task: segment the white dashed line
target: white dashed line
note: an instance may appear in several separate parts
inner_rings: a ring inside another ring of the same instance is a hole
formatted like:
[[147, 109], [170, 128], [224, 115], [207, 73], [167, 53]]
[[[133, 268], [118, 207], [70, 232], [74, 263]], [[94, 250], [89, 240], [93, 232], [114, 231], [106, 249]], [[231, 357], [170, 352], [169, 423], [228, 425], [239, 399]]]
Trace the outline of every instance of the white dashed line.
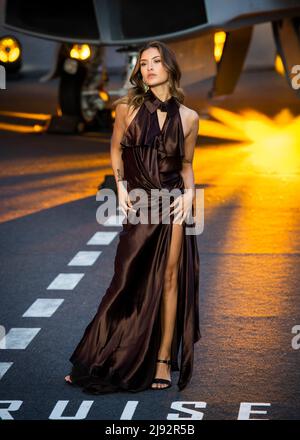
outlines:
[[102, 224], [105, 226], [122, 226], [122, 223], [125, 217], [124, 215], [112, 215]]
[[58, 275], [57, 276], [47, 288], [49, 290], [73, 290], [77, 285], [84, 275], [84, 273], [62, 273]]
[[42, 328], [11, 328], [7, 334], [0, 340], [0, 349], [25, 349], [41, 329]]
[[93, 265], [101, 253], [101, 251], [79, 251], [68, 264], [68, 266], [89, 266]]
[[[0, 332], [0, 349], [25, 349], [39, 332], [42, 328], [11, 328], [8, 333]], [[21, 317], [51, 317], [59, 307], [63, 303], [64, 299], [38, 298], [25, 312]], [[84, 276], [84, 273], [59, 273], [46, 289], [48, 290], [73, 290]], [[93, 265], [103, 251], [79, 251], [68, 264], [68, 266], [89, 266]], [[109, 245], [119, 235], [119, 231], [97, 231], [90, 239], [86, 245]], [[114, 215], [109, 217], [103, 226], [121, 226], [124, 219], [124, 214]], [[0, 362], [0, 380], [3, 377], [13, 364], [13, 362]]]
[[22, 316], [23, 317], [51, 317], [62, 303], [63, 303], [64, 299], [51, 299], [39, 298], [32, 304]]
[[87, 243], [87, 245], [109, 245], [119, 233], [120, 232], [110, 231], [98, 231], [100, 232], [96, 232]]
[[5, 374], [11, 366], [12, 366], [13, 362], [0, 362], [0, 379], [2, 379]]

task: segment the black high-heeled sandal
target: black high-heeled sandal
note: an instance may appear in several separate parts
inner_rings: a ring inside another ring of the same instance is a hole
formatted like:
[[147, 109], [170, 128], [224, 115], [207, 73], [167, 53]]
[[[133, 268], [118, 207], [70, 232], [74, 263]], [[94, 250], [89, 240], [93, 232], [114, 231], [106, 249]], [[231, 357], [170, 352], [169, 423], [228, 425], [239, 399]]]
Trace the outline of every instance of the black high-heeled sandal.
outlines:
[[[154, 390], [159, 390], [166, 389], [172, 386], [172, 384], [171, 380], [166, 379], [162, 378], [157, 378], [153, 379], [153, 380], [150, 388]], [[154, 383], [163, 384], [167, 384], [167, 386], [163, 387], [152, 387], [153, 382]], [[171, 360], [167, 360], [157, 359], [157, 362], [168, 363], [166, 364], [171, 365]]]

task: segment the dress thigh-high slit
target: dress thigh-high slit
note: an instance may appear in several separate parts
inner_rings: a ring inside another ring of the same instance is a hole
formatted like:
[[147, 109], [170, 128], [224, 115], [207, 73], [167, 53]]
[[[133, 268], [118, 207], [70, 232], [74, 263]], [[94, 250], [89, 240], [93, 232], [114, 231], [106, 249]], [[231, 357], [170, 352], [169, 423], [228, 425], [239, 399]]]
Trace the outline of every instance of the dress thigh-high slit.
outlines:
[[[172, 327], [172, 338], [173, 338], [176, 319], [177, 312], [178, 290], [179, 263], [181, 255], [183, 239], [182, 237], [183, 229], [182, 225], [173, 223], [171, 230], [171, 241], [170, 243], [164, 283], [163, 294], [163, 303], [164, 307], [161, 311], [161, 327], [163, 332], [166, 331], [168, 336], [167, 341], [170, 337], [170, 332], [169, 328], [170, 324], [168, 321], [171, 317], [173, 322]], [[176, 285], [175, 292], [168, 293], [167, 289], [173, 288], [174, 284]], [[175, 306], [174, 316], [168, 316], [171, 314], [170, 309]], [[166, 351], [167, 346], [161, 347]]]

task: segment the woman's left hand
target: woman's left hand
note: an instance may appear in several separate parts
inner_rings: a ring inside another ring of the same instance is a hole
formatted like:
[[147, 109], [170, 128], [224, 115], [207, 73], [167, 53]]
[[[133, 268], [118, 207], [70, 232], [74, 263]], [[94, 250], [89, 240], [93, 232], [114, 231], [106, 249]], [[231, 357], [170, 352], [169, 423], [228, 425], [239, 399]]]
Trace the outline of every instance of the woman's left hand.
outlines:
[[177, 223], [177, 219], [179, 224], [183, 224], [182, 223], [192, 211], [193, 207], [193, 202], [194, 198], [193, 191], [190, 189], [186, 190], [185, 190], [184, 194], [182, 194], [176, 198], [170, 206], [170, 208], [174, 207], [173, 211], [171, 208], [170, 214], [174, 214], [174, 223]]

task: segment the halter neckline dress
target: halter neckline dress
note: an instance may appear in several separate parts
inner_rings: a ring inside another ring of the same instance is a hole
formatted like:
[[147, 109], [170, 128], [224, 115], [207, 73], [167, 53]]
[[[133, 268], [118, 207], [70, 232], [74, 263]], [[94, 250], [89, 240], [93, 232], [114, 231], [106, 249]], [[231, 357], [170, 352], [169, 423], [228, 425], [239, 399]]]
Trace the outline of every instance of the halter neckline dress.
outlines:
[[[83, 336], [69, 359], [72, 364], [71, 381], [82, 388], [83, 393], [100, 394], [120, 391], [137, 392], [150, 388], [156, 371], [156, 363], [161, 337], [160, 315], [164, 276], [172, 234], [172, 215], [170, 224], [141, 224], [124, 223], [118, 237], [118, 242], [114, 264], [114, 273], [110, 284], [106, 291], [92, 320], [85, 330]], [[180, 173], [184, 151], [184, 134], [179, 110], [180, 104], [174, 96], [163, 102], [149, 89], [144, 96], [144, 100], [123, 136], [121, 141], [122, 155], [124, 166], [124, 178], [127, 182], [127, 191], [140, 187], [149, 195], [152, 189], [177, 188], [184, 193], [184, 183]], [[200, 264], [196, 236], [183, 233], [182, 243], [178, 270], [178, 292], [176, 318], [171, 350], [171, 371], [179, 371], [178, 389], [182, 390], [189, 382], [192, 375], [194, 355], [194, 345], [201, 337], [199, 325], [199, 276]], [[157, 112], [158, 108], [167, 114], [162, 128], [160, 128]], [[177, 359], [181, 353], [180, 366]], [[185, 231], [186, 225], [184, 221], [182, 225]]]

